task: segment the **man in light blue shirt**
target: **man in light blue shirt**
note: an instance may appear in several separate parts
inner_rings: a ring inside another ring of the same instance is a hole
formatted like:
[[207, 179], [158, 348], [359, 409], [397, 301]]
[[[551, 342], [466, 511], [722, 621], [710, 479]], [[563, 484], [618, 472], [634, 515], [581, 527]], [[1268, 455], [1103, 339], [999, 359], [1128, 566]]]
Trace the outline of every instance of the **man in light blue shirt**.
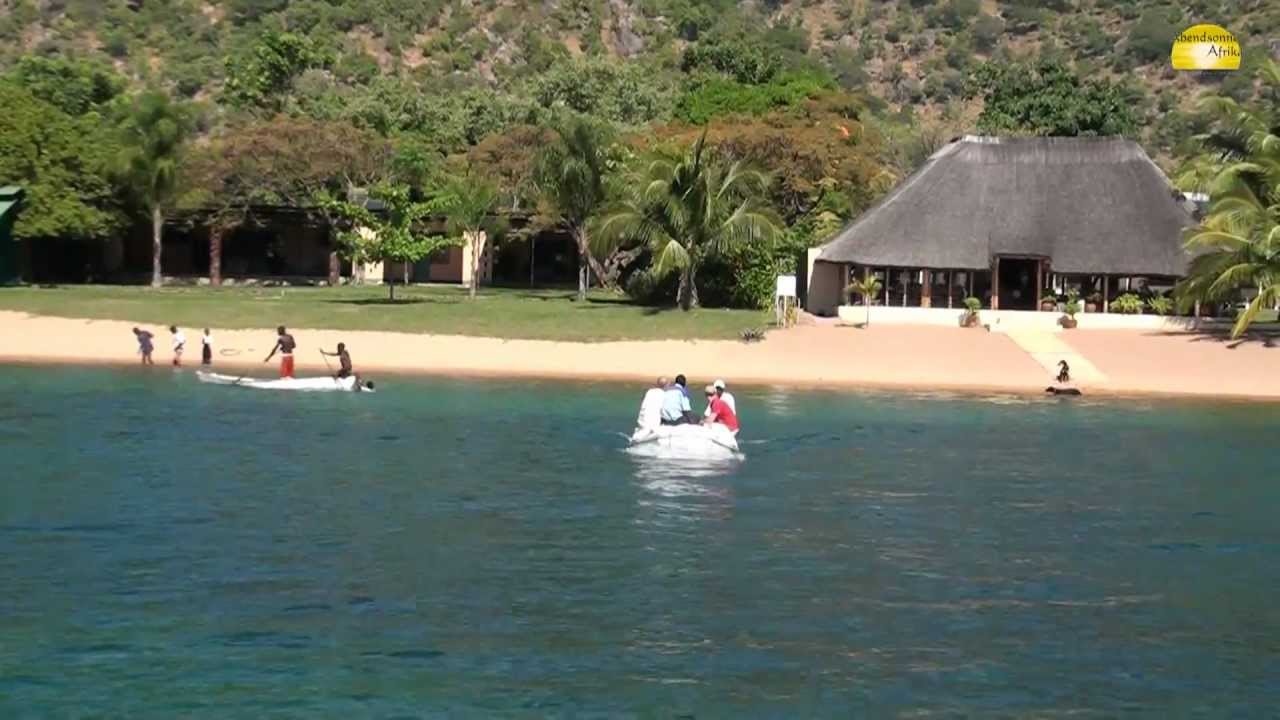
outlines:
[[697, 420], [692, 411], [690, 402], [687, 392], [687, 382], [685, 376], [681, 374], [676, 376], [675, 383], [664, 390], [663, 403], [661, 413], [661, 421], [663, 425], [697, 424]]

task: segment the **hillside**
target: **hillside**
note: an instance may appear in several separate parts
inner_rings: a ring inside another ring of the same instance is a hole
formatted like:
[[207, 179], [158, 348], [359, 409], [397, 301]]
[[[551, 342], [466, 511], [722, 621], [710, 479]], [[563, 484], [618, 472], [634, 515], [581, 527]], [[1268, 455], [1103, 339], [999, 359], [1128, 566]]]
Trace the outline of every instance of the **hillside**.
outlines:
[[[1270, 39], [1280, 36], [1280, 5], [1257, 0], [1204, 0], [1178, 4], [1149, 0], [789, 0], [547, 0], [529, 3], [505, 0], [0, 0], [5, 16], [0, 21], [0, 63], [11, 65], [24, 55], [91, 58], [111, 66], [134, 84], [161, 83], [190, 98], [222, 102], [238, 61], [252, 54], [264, 30], [304, 36], [326, 72], [301, 79], [301, 95], [345, 95], [378, 79], [395, 78], [432, 93], [471, 88], [539, 99], [535, 80], [571, 57], [598, 58], [638, 70], [656, 102], [665, 101], [662, 84], [679, 85], [684, 50], [690, 45], [731, 39], [758, 50], [785, 69], [820, 68], [847, 90], [864, 92], [883, 102], [888, 112], [905, 111], [925, 122], [962, 129], [973, 121], [975, 101], [962, 97], [969, 68], [988, 59], [1056, 57], [1073, 63], [1082, 76], [1118, 79], [1147, 121], [1143, 140], [1156, 152], [1167, 151], [1189, 133], [1185, 112], [1205, 84], [1240, 96], [1251, 93], [1251, 80], [1245, 72], [1206, 79], [1168, 69], [1169, 36], [1193, 22], [1209, 20], [1231, 28], [1252, 53], [1267, 53]], [[622, 120], [650, 120], [623, 114]]]

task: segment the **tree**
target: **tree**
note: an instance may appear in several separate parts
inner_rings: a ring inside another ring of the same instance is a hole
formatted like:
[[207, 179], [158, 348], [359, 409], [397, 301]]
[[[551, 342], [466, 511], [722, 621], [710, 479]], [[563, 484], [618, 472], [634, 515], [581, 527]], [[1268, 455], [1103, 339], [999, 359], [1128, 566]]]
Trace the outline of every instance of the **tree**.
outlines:
[[249, 52], [231, 57], [227, 62], [225, 91], [232, 104], [241, 107], [275, 112], [282, 107], [282, 95], [291, 89], [294, 79], [310, 68], [326, 68], [333, 63], [333, 56], [321, 49], [307, 36], [288, 32], [265, 31]]
[[15, 184], [26, 188], [25, 211], [19, 215], [14, 230], [15, 236], [22, 239], [61, 237], [84, 239], [104, 238], [124, 223], [110, 178], [110, 166], [116, 147], [116, 138], [105, 128], [101, 118], [93, 113], [80, 117], [72, 117], [52, 105], [33, 96], [31, 92], [8, 82], [0, 82], [0, 105], [5, 109], [0, 115], [0, 185]]
[[588, 268], [604, 281], [604, 270], [592, 255], [588, 227], [606, 202], [610, 160], [608, 156], [611, 137], [607, 128], [583, 118], [575, 118], [555, 129], [555, 139], [545, 146], [538, 158], [536, 176], [544, 204], [556, 221], [566, 227], [576, 243], [579, 258], [578, 281], [578, 301], [586, 301]]
[[[329, 214], [334, 205], [325, 199], [346, 199], [352, 191], [374, 184], [390, 173], [390, 146], [386, 140], [344, 122], [328, 122], [281, 116], [233, 127], [193, 153], [183, 169], [185, 191], [181, 204], [203, 216], [210, 230], [210, 284], [220, 284], [221, 241], [224, 234], [251, 217], [254, 207], [287, 206], [301, 210], [308, 221], [330, 228], [340, 219]], [[331, 237], [330, 283], [338, 283], [338, 250], [336, 238]]]
[[849, 289], [851, 293], [860, 295], [866, 312], [866, 327], [870, 326], [870, 307], [875, 298], [879, 296], [883, 286], [879, 277], [873, 274], [867, 274], [862, 278], [852, 280]]
[[980, 93], [984, 96], [983, 109], [977, 121], [978, 130], [988, 134], [1014, 134], [1050, 136], [1136, 135], [1138, 123], [1130, 102], [1120, 87], [1105, 80], [1083, 81], [1067, 67], [1057, 62], [1041, 61], [1033, 65], [988, 63], [979, 67], [972, 77], [968, 95]]
[[28, 90], [35, 96], [53, 105], [69, 115], [78, 116], [105, 105], [120, 93], [124, 85], [124, 79], [113, 72], [109, 67], [82, 60], [73, 60], [57, 57], [45, 57], [28, 55], [20, 58], [10, 74], [14, 81]]
[[[322, 201], [329, 213], [339, 220], [338, 240], [343, 254], [354, 263], [382, 262], [415, 263], [445, 248], [458, 244], [460, 239], [447, 235], [432, 235], [427, 230], [426, 221], [441, 208], [437, 200], [418, 201], [414, 199], [407, 185], [381, 183], [373, 188], [366, 199], [339, 200], [328, 198]], [[394, 302], [394, 281], [388, 283], [390, 302]]]
[[477, 295], [480, 278], [480, 265], [487, 243], [496, 243], [503, 228], [502, 223], [494, 214], [499, 198], [498, 190], [492, 183], [482, 178], [463, 176], [451, 180], [438, 198], [438, 206], [445, 216], [450, 235], [458, 242], [470, 244], [470, 270], [469, 298], [474, 299]]
[[1187, 276], [1174, 290], [1183, 310], [1196, 302], [1220, 302], [1234, 298], [1243, 289], [1255, 290], [1255, 295], [1237, 319], [1232, 331], [1233, 339], [1243, 334], [1263, 309], [1280, 304], [1280, 112], [1275, 104], [1280, 97], [1280, 64], [1270, 60], [1259, 69], [1259, 76], [1269, 91], [1262, 93], [1266, 106], [1245, 109], [1229, 98], [1210, 99], [1205, 106], [1218, 113], [1219, 121], [1213, 132], [1201, 137], [1212, 155], [1223, 164], [1211, 187], [1212, 204], [1206, 218], [1188, 233], [1187, 248], [1195, 253]]
[[141, 206], [149, 213], [152, 226], [153, 252], [152, 287], [162, 285], [162, 237], [165, 211], [174, 203], [179, 160], [192, 125], [190, 113], [185, 105], [173, 102], [164, 92], [148, 91], [138, 96], [122, 126], [121, 150], [117, 158], [117, 172]]
[[682, 157], [655, 159], [631, 184], [635, 191], [601, 221], [598, 245], [607, 248], [629, 243], [647, 245], [654, 257], [654, 273], [660, 277], [679, 272], [678, 303], [683, 310], [698, 306], [697, 271], [705, 260], [718, 255], [735, 244], [771, 240], [781, 229], [781, 220], [761, 200], [769, 184], [768, 177], [739, 161], [728, 164], [719, 162], [708, 153], [705, 132]]

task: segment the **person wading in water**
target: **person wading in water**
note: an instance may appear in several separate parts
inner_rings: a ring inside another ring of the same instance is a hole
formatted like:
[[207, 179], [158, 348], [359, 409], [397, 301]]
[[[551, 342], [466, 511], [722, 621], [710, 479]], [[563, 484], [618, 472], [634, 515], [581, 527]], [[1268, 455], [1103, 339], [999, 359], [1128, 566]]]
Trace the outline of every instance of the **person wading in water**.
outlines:
[[276, 344], [269, 355], [264, 359], [264, 363], [269, 362], [278, 350], [281, 354], [280, 371], [280, 378], [294, 378], [294, 360], [293, 353], [296, 347], [296, 343], [292, 335], [287, 332], [285, 326], [279, 326], [277, 330], [278, 336]]

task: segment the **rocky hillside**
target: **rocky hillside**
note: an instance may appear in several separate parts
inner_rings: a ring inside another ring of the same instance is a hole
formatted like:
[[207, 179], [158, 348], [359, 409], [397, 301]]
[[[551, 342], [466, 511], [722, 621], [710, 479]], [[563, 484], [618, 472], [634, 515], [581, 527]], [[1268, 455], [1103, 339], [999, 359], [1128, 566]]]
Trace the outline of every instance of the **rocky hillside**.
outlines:
[[[273, 66], [311, 52], [310, 65], [324, 72], [297, 79], [311, 95], [337, 95], [388, 77], [435, 93], [477, 88], [538, 99], [535, 80], [575, 57], [593, 59], [633, 78], [635, 83], [688, 83], [689, 46], [705, 45], [731, 49], [705, 53], [704, 61], [745, 75], [770, 68], [799, 72], [819, 70], [845, 89], [871, 97], [886, 113], [951, 129], [971, 126], [977, 101], [963, 95], [969, 71], [982, 61], [1052, 57], [1072, 63], [1081, 75], [1119, 81], [1146, 122], [1144, 138], [1156, 152], [1167, 152], [1194, 130], [1189, 112], [1197, 95], [1207, 87], [1242, 97], [1254, 92], [1249, 73], [1197, 76], [1168, 69], [1170, 37], [1193, 22], [1212, 21], [1232, 29], [1246, 47], [1246, 61], [1270, 52], [1280, 33], [1280, 4], [1263, 0], [1198, 0], [1178, 4], [1156, 0], [549, 0], [526, 2], [519, 0], [0, 0], [0, 64], [12, 65], [25, 55], [94, 59], [137, 85], [160, 83], [185, 96], [220, 104], [247, 82], [234, 74], [289, 73]], [[260, 40], [269, 31], [306, 40], [263, 61]], [[655, 92], [653, 101], [669, 102], [676, 93]]]

